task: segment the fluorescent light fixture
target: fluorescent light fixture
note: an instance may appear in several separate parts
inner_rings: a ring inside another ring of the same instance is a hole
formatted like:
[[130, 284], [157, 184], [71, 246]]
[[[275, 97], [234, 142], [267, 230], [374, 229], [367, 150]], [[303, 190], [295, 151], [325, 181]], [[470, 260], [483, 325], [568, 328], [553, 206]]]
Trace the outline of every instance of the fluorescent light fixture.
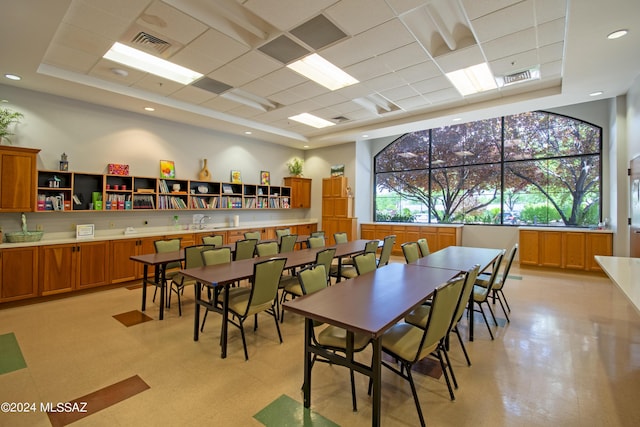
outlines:
[[608, 34], [607, 38], [611, 40], [615, 39], [620, 38], [627, 35], [628, 34], [628, 30], [624, 29], [620, 29], [622, 30], [617, 30], [609, 34]]
[[289, 117], [289, 119], [296, 121], [303, 124], [317, 128], [322, 128], [335, 125], [335, 123], [326, 120], [308, 113], [303, 113], [293, 116]]
[[473, 94], [480, 92], [496, 89], [497, 85], [494, 77], [487, 63], [481, 63], [476, 65], [451, 72], [446, 74], [447, 77], [462, 96]]
[[186, 85], [202, 77], [203, 75], [189, 69], [165, 60], [130, 47], [120, 43], [116, 42], [104, 56], [104, 58], [124, 65]]
[[452, 122], [459, 122], [463, 119], [459, 118], [454, 118], [453, 117]]
[[598, 96], [603, 94], [603, 91], [596, 91], [591, 93], [588, 95], [592, 97]]
[[150, 112], [156, 111], [155, 110], [155, 108], [153, 107], [145, 107], [144, 110]]
[[21, 80], [21, 77], [17, 75], [11, 74], [5, 74], [5, 78], [12, 80], [18, 81]]
[[331, 90], [335, 90], [358, 83], [359, 81], [326, 60], [319, 55], [314, 53], [286, 66], [287, 67], [317, 83]]

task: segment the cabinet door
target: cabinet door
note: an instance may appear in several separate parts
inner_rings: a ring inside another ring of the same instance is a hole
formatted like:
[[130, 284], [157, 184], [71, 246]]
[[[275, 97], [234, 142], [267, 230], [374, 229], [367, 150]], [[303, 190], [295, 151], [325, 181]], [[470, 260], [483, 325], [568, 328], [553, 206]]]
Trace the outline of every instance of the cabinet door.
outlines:
[[41, 285], [41, 293], [43, 296], [72, 291], [74, 288], [76, 277], [75, 260], [76, 244], [66, 244], [64, 245], [55, 245], [41, 246], [39, 249], [39, 281]]
[[291, 208], [310, 208], [311, 204], [311, 179], [305, 178], [285, 177], [284, 182], [285, 186], [291, 187]]
[[80, 289], [105, 285], [109, 283], [109, 241], [101, 241], [99, 242], [90, 242], [78, 244], [76, 250], [77, 288]]
[[[334, 207], [334, 211], [333, 215], [337, 217], [347, 218], [352, 216], [351, 213], [351, 203], [352, 199], [347, 197], [342, 197], [333, 199]], [[325, 199], [328, 200], [330, 199]]]
[[540, 265], [548, 267], [562, 267], [562, 232], [540, 232], [540, 251], [539, 253]]
[[539, 239], [540, 235], [538, 231], [530, 230], [519, 230], [519, 260], [521, 265], [539, 265], [540, 259], [539, 255], [540, 249], [540, 243]]
[[597, 255], [612, 256], [612, 234], [606, 233], [587, 233], [586, 242], [586, 269], [592, 271], [603, 271], [593, 257]]
[[422, 226], [420, 229], [420, 238], [426, 238], [428, 243], [430, 252], [435, 252], [440, 249], [438, 239], [438, 227], [433, 227]]
[[130, 256], [137, 255], [140, 242], [138, 239], [125, 239], [123, 240], [114, 240], [110, 242], [111, 283], [117, 283], [135, 280], [137, 277], [138, 263], [130, 260]]
[[361, 238], [367, 240], [373, 240], [375, 235], [375, 225], [361, 225], [361, 230], [360, 235], [361, 233]]
[[[155, 251], [154, 241], [160, 239], [156, 237], [149, 237], [145, 238], [139, 239], [138, 250], [137, 254], [141, 255], [154, 253]], [[136, 278], [140, 279], [143, 278], [144, 269], [144, 265], [141, 263], [136, 263], [137, 265]], [[148, 273], [149, 278], [154, 278], [154, 268], [150, 267]]]
[[585, 269], [585, 248], [586, 238], [585, 233], [577, 232], [563, 232], [563, 267], [571, 269]]
[[438, 245], [437, 243], [438, 250], [451, 246], [455, 246], [457, 243], [457, 236], [455, 228], [450, 228], [438, 227], [437, 231], [438, 235]]
[[344, 176], [340, 176], [336, 177], [331, 177], [331, 197], [347, 197], [347, 189], [346, 191], [347, 183], [347, 178]]
[[33, 247], [26, 248], [6, 249], [0, 251], [0, 302], [10, 301], [34, 297], [37, 296], [38, 291], [37, 270], [37, 249]]
[[0, 150], [0, 211], [35, 211], [36, 169], [36, 160], [35, 153], [31, 151], [15, 150], [9, 149]]
[[336, 199], [332, 197], [323, 197], [322, 202], [322, 216], [325, 217], [330, 217], [334, 216], [335, 208], [335, 203]]

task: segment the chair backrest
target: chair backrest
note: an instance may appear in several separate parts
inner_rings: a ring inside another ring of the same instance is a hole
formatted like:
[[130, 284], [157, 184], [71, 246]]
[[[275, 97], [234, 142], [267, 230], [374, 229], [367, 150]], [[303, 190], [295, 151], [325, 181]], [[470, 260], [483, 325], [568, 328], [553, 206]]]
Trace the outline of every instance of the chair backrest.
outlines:
[[207, 266], [228, 263], [230, 263], [232, 259], [231, 250], [229, 247], [222, 247], [218, 248], [213, 248], [201, 251], [201, 256], [203, 264]]
[[253, 285], [252, 283], [249, 301], [245, 315], [262, 311], [269, 309], [274, 303], [278, 290], [280, 279], [286, 262], [286, 258], [274, 258], [259, 262], [254, 264]]
[[376, 260], [375, 253], [369, 252], [371, 253], [364, 253], [357, 255], [353, 258], [356, 269], [359, 275], [365, 274], [372, 271], [376, 270], [377, 266]]
[[236, 247], [234, 260], [240, 260], [253, 258], [257, 241], [256, 239], [247, 239], [241, 240], [236, 242]]
[[254, 239], [258, 241], [262, 240], [261, 239], [261, 235], [260, 231], [248, 231], [250, 232], [245, 232], [244, 235], [245, 239]]
[[336, 248], [327, 248], [316, 253], [316, 257], [315, 264], [323, 265], [325, 268], [326, 277], [325, 279], [327, 283], [329, 281], [329, 277], [331, 264], [335, 256]]
[[282, 253], [292, 252], [294, 249], [297, 241], [297, 237], [299, 237], [295, 234], [290, 234], [286, 235], [282, 235], [280, 239], [280, 243], [279, 252]]
[[320, 248], [325, 246], [325, 240], [323, 236], [319, 236], [315, 237], [311, 237], [307, 240], [309, 249], [310, 248]]
[[414, 361], [420, 360], [430, 354], [441, 340], [448, 334], [452, 320], [455, 311], [461, 294], [465, 279], [465, 275], [460, 275], [444, 284], [438, 287], [434, 293], [428, 317], [425, 326], [421, 344], [417, 349]]
[[411, 263], [415, 261], [420, 258], [419, 246], [418, 246], [417, 242], [407, 242], [401, 245], [404, 256], [407, 264]]
[[387, 265], [389, 261], [392, 250], [396, 240], [396, 235], [389, 235], [384, 238], [383, 246], [381, 252], [378, 262], [378, 267], [381, 267]]
[[[173, 239], [163, 240], [158, 240], [154, 241], [154, 245], [156, 253], [162, 253], [179, 251], [180, 249], [181, 238], [177, 238]], [[182, 267], [182, 263], [178, 261], [174, 262], [166, 263], [166, 269], [173, 269]]]
[[311, 294], [327, 287], [327, 282], [325, 278], [327, 275], [324, 265], [320, 264], [312, 264], [298, 272], [298, 278], [304, 295]]
[[421, 238], [417, 240], [418, 247], [419, 246], [421, 257], [424, 257], [430, 254], [430, 250], [428, 244], [428, 242], [426, 238]]
[[257, 256], [272, 256], [278, 254], [278, 243], [275, 241], [269, 241], [267, 242], [261, 242], [257, 243], [255, 249]]
[[214, 249], [214, 245], [193, 245], [184, 248], [185, 258], [185, 263], [184, 267], [187, 269], [200, 267], [204, 265], [200, 253], [204, 250]]
[[345, 232], [336, 232], [338, 233], [334, 233], [334, 239], [336, 244], [347, 243], [348, 241], [348, 234]]
[[517, 242], [512, 248], [508, 256], [507, 262], [501, 274], [500, 280], [494, 283], [494, 289], [502, 289], [509, 273], [512, 264], [519, 246]]
[[372, 241], [368, 241], [365, 245], [364, 253], [376, 253], [379, 246], [379, 240], [370, 240]]
[[208, 245], [213, 245], [217, 247], [222, 246], [224, 243], [224, 239], [222, 235], [210, 235], [208, 236], [203, 236], [202, 239], [202, 243]]
[[325, 237], [325, 232], [321, 230], [310, 233], [312, 234], [309, 236], [312, 237]]
[[275, 230], [276, 236], [278, 239], [279, 241], [281, 237], [292, 234], [291, 233], [290, 228], [286, 228], [282, 229], [277, 229]]
[[487, 288], [486, 287], [487, 293], [493, 288], [493, 287], [496, 281], [498, 274], [499, 269], [501, 265], [505, 252], [504, 248], [495, 260], [494, 260], [490, 277], [488, 281]]
[[[479, 267], [481, 267], [477, 264], [466, 273], [465, 281], [463, 287], [458, 305], [455, 312], [451, 326], [452, 327], [459, 322], [462, 317], [470, 299], [471, 294], [477, 277], [479, 273]], [[471, 305], [469, 309], [474, 309]]]

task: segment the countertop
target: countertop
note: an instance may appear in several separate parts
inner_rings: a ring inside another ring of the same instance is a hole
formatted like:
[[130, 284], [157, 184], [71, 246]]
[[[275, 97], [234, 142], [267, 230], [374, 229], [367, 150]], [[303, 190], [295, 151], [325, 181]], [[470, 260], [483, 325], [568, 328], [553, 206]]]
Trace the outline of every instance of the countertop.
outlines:
[[609, 277], [625, 294], [640, 312], [640, 258], [605, 256], [596, 255], [595, 259]]

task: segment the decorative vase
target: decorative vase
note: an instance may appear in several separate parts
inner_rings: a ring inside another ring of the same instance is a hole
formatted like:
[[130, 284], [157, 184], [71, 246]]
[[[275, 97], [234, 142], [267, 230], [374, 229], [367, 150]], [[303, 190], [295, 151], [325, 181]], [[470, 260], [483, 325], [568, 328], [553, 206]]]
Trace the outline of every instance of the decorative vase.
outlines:
[[199, 176], [199, 180], [204, 181], [208, 181], [211, 179], [211, 175], [207, 167], [207, 159], [203, 159], [203, 166], [199, 173], [198, 178]]

